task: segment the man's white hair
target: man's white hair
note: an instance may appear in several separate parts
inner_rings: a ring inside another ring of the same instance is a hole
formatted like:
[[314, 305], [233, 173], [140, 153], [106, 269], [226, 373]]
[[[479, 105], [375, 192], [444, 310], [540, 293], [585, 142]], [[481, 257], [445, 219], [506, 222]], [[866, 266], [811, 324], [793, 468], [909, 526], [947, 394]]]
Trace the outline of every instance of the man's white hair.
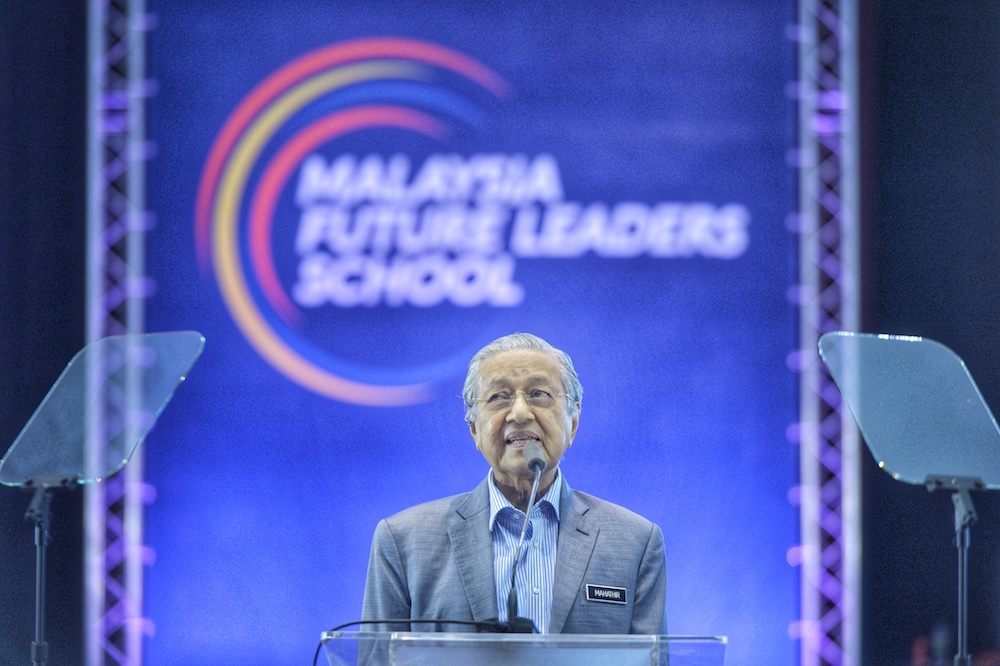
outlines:
[[477, 413], [478, 391], [482, 381], [480, 367], [483, 360], [492, 355], [502, 352], [520, 350], [538, 350], [552, 353], [559, 360], [563, 389], [567, 398], [567, 410], [577, 411], [582, 400], [583, 390], [572, 361], [568, 354], [535, 335], [520, 332], [510, 334], [497, 339], [482, 348], [474, 355], [469, 364], [462, 394], [466, 409], [465, 416], [466, 422], [470, 425], [476, 421]]

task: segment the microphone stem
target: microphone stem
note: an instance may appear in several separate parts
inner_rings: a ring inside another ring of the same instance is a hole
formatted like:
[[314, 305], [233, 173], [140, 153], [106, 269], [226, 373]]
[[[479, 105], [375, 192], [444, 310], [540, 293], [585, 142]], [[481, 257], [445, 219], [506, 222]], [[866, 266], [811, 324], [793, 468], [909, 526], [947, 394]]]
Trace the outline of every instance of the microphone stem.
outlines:
[[540, 483], [542, 468], [537, 466], [535, 470], [535, 475], [521, 532], [516, 548], [511, 573], [511, 585], [508, 600], [508, 623], [512, 621], [517, 614], [517, 598], [515, 580], [517, 567], [530, 516], [530, 512], [534, 504], [537, 493]]

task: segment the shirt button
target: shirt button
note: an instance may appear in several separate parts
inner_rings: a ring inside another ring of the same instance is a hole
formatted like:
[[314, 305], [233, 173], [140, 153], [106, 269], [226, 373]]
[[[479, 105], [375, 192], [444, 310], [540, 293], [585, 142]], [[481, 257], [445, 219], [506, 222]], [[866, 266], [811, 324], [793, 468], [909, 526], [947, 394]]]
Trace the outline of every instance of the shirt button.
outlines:
[[533, 593], [537, 595], [538, 594], [540, 594], [540, 588], [536, 587], [533, 588]]
[[538, 549], [539, 545], [538, 542], [534, 542], [533, 544], [533, 548]]

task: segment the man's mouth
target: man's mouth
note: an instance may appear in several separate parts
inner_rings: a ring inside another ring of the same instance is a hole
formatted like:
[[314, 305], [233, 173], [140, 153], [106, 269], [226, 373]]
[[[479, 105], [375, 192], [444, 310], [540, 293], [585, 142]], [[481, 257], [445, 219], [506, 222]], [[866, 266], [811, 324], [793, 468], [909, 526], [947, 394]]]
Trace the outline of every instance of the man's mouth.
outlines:
[[524, 446], [529, 441], [540, 441], [538, 436], [530, 433], [516, 433], [506, 438], [505, 443], [510, 446]]

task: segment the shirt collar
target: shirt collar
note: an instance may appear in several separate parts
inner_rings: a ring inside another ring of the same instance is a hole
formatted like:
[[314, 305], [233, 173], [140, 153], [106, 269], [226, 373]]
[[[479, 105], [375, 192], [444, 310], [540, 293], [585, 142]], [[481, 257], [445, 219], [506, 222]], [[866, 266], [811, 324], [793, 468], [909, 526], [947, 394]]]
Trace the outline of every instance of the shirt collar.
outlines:
[[[516, 509], [503, 494], [496, 485], [493, 476], [492, 469], [488, 474], [488, 484], [490, 503], [490, 512], [489, 531], [493, 531], [497, 515], [501, 510], [508, 507]], [[557, 469], [554, 481], [542, 498], [536, 501], [536, 506], [540, 510], [543, 504], [548, 504], [554, 513], [556, 522], [559, 522], [559, 508], [563, 485], [561, 470]]]

